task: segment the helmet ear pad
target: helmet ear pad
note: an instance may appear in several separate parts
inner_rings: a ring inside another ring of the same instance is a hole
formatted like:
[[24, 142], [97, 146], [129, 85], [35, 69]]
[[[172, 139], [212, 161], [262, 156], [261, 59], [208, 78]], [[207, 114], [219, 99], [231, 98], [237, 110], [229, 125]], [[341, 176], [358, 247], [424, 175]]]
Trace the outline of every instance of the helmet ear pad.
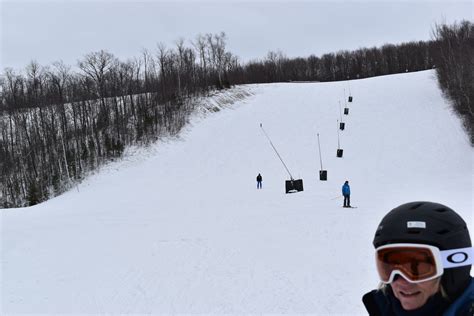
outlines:
[[[445, 250], [463, 248], [472, 246], [470, 236], [465, 221], [454, 211], [450, 208], [441, 204], [430, 202], [411, 202], [399, 206], [389, 212], [381, 221], [374, 237], [373, 243], [376, 249], [383, 245], [395, 243], [416, 243], [436, 246], [441, 250]], [[468, 266], [446, 269], [445, 268], [441, 281], [444, 290], [450, 298], [456, 298], [468, 285], [471, 278], [470, 273], [471, 265]], [[409, 225], [409, 223], [419, 223], [416, 225]]]

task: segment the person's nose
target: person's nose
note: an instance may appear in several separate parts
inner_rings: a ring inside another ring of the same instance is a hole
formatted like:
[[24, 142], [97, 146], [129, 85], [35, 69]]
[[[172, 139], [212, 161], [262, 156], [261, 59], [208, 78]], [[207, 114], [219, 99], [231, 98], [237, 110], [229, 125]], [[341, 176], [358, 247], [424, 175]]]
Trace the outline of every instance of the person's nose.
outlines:
[[404, 278], [401, 274], [397, 273], [394, 277], [392, 284], [393, 283], [397, 282], [396, 283], [398, 284], [405, 285], [412, 284], [409, 281]]

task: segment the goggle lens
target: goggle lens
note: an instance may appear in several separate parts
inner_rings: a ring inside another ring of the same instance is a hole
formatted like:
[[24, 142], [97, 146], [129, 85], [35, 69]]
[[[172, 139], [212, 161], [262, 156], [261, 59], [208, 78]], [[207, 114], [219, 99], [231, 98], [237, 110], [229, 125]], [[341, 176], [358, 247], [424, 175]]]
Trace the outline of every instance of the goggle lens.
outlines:
[[426, 248], [400, 247], [394, 248], [386, 248], [377, 250], [376, 259], [377, 269], [382, 282], [389, 283], [393, 271], [398, 270], [410, 281], [418, 282], [436, 276], [438, 272], [435, 257], [431, 250]]

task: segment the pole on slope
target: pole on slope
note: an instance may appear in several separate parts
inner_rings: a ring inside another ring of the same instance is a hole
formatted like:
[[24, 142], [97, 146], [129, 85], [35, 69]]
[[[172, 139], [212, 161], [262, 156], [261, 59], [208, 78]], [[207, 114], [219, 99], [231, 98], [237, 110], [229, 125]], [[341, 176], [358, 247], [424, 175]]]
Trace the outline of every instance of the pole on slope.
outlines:
[[340, 115], [340, 119], [342, 123], [342, 115], [341, 104], [339, 100], [339, 105]]
[[[344, 100], [345, 104], [344, 111], [344, 115], [348, 115], [349, 113], [349, 108], [347, 107], [347, 103], [345, 97], [345, 92], [344, 94]], [[341, 105], [339, 100], [339, 106], [341, 110]], [[342, 114], [341, 116], [341, 122], [342, 120]]]
[[[337, 129], [338, 141], [337, 156], [339, 158], [341, 158], [343, 155], [343, 149], [340, 148], [340, 143], [339, 128]], [[339, 126], [339, 121], [338, 124]]]
[[286, 180], [285, 183], [285, 192], [288, 193], [294, 193], [298, 192], [303, 191], [303, 180], [301, 179], [297, 179], [295, 180], [292, 176], [289, 170], [278, 152], [276, 148], [273, 144], [270, 138], [263, 128], [262, 123], [260, 123], [260, 127], [270, 143], [270, 144], [274, 150], [280, 160], [288, 173], [290, 177], [290, 180]]
[[[340, 149], [340, 141], [339, 128], [337, 129], [338, 143], [338, 149]], [[337, 121], [337, 122], [339, 126], [339, 121]]]
[[319, 152], [320, 160], [320, 164], [321, 168], [319, 172], [319, 175], [320, 181], [326, 181], [327, 179], [327, 170], [323, 170], [322, 159], [320, 144], [320, 140], [319, 133], [317, 133], [318, 143]]
[[319, 152], [320, 162], [321, 170], [323, 169], [322, 160], [321, 152], [320, 143], [319, 133], [317, 133], [318, 143]]
[[262, 123], [260, 123], [260, 127], [262, 130], [264, 134], [270, 143], [270, 144], [274, 150], [276, 154], [282, 163], [284, 167], [285, 168], [289, 175], [291, 180], [293, 180], [293, 178], [290, 172], [280, 155], [275, 147], [272, 142], [268, 135], [263, 128]]
[[353, 100], [353, 98], [351, 94], [350, 85], [350, 81], [348, 81], [349, 93], [348, 102], [352, 102]]
[[[345, 128], [345, 124], [346, 123], [342, 122], [342, 118], [341, 105], [339, 100], [339, 105], [340, 115], [341, 123], [340, 121], [339, 128], [342, 130], [346, 129]], [[344, 99], [345, 97], [345, 88], [344, 90]]]

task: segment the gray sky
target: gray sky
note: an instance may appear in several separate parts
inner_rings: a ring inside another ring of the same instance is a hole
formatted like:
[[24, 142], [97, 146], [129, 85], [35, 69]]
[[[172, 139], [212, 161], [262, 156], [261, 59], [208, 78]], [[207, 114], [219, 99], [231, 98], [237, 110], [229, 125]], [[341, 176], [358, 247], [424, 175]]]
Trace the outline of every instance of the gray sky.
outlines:
[[331, 1], [272, 1], [268, 0], [244, 1], [223, 0], [219, 1], [187, 0], [173, 1], [123, 1], [101, 0], [92, 1], [0, 0], [1, 54], [0, 70], [6, 67], [22, 68], [33, 59], [45, 66], [59, 59], [70, 65], [75, 65], [78, 59], [90, 52], [106, 49], [123, 60], [140, 55], [140, 51], [144, 48], [154, 51], [158, 41], [172, 47], [178, 39], [194, 40], [197, 34], [226, 32], [228, 39], [227, 48], [243, 61], [264, 57], [271, 50], [280, 50], [290, 57], [316, 55], [346, 49], [350, 50], [365, 47], [381, 46], [386, 43], [398, 43], [416, 40], [427, 40], [431, 38], [431, 30], [435, 23], [451, 23], [465, 19], [473, 21], [473, 1], [382, 0], [350, 1], [335, 0]]

